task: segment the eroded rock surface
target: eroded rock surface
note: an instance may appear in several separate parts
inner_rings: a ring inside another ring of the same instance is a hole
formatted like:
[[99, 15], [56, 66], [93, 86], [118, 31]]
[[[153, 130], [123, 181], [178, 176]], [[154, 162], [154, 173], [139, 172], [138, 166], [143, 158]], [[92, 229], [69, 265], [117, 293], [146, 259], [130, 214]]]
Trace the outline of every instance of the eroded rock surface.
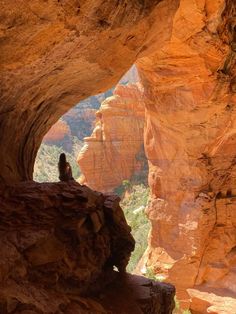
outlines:
[[112, 284], [108, 285], [104, 298], [101, 298], [101, 302], [105, 308], [115, 314], [144, 314], [171, 314], [173, 310], [175, 305], [173, 299], [175, 289], [172, 285], [158, 282], [139, 276], [127, 274], [123, 277], [118, 277]]
[[90, 137], [84, 138], [85, 144], [81, 150], [78, 157], [78, 162], [82, 173], [81, 182], [96, 190], [108, 192], [119, 186], [123, 180], [128, 179], [134, 174], [136, 170], [141, 170], [144, 165], [144, 161], [138, 161], [137, 156], [143, 147], [144, 117], [143, 91], [140, 84], [129, 84], [127, 85], [118, 85], [115, 90], [112, 96], [103, 101], [99, 110], [96, 114], [96, 122], [95, 127]]
[[235, 139], [236, 101], [234, 88], [235, 74], [235, 32], [236, 18], [235, 1], [181, 1], [180, 6], [175, 16], [171, 40], [164, 48], [156, 52], [149, 58], [139, 59], [138, 64], [140, 76], [143, 83], [146, 97], [146, 114], [145, 143], [147, 156], [149, 160], [149, 182], [151, 189], [152, 199], [147, 210], [148, 216], [152, 223], [152, 230], [146, 255], [147, 265], [153, 268], [158, 276], [166, 279], [176, 285], [178, 297], [187, 303], [192, 299], [184, 292], [187, 287], [202, 288], [214, 291], [221, 291], [220, 297], [232, 295], [236, 298], [236, 288], [234, 283], [236, 279], [236, 222], [235, 218], [236, 202], [236, 169], [235, 165], [236, 143]]
[[[119, 310], [119, 303], [111, 304], [109, 297], [113, 293], [120, 302], [126, 303], [123, 291], [129, 291], [128, 300], [139, 309], [139, 313], [149, 313], [143, 307], [152, 308], [153, 313], [172, 313], [174, 289], [172, 286], [155, 284], [144, 282], [124, 274], [118, 274], [113, 271], [113, 265], [123, 272], [128, 262], [130, 254], [134, 247], [134, 241], [130, 233], [130, 228], [126, 222], [117, 197], [94, 192], [88, 188], [72, 181], [71, 183], [42, 184], [27, 182], [11, 186], [0, 187], [0, 256], [0, 314], [15, 313], [19, 314], [74, 313], [135, 313], [133, 312], [125, 312], [125, 306]], [[137, 303], [139, 299], [142, 304]]]
[[203, 287], [199, 286], [197, 289], [188, 289], [188, 292], [191, 298], [191, 313], [194, 314], [209, 313], [213, 314], [217, 313], [224, 314], [230, 314], [235, 313], [236, 309], [236, 299], [234, 294], [230, 293], [230, 291], [225, 289], [219, 288], [221, 289], [217, 289], [210, 287]]

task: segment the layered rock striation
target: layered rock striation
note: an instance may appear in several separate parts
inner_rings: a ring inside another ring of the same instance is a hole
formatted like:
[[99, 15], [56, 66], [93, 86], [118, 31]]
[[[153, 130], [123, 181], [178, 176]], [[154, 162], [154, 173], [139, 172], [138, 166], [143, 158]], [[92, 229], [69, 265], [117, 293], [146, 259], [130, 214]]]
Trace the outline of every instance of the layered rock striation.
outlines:
[[78, 158], [78, 163], [82, 173], [81, 182], [98, 191], [109, 192], [120, 185], [123, 180], [129, 179], [137, 171], [141, 171], [144, 163], [144, 161], [137, 159], [137, 155], [141, 150], [143, 146], [144, 118], [144, 106], [142, 94], [143, 92], [141, 86], [138, 84], [118, 85], [114, 91], [113, 96], [108, 98], [102, 103], [100, 108], [96, 114], [96, 122], [95, 127], [90, 137], [84, 137], [85, 143], [80, 152]]
[[[126, 222], [117, 197], [112, 195], [104, 195], [72, 181], [68, 183], [47, 183], [43, 184], [27, 182], [0, 188], [0, 245], [1, 258], [0, 265], [0, 314], [32, 314], [61, 313], [72, 314], [95, 313], [99, 314], [118, 313], [132, 313], [129, 303], [134, 307], [136, 313], [171, 313], [173, 306], [174, 289], [171, 285], [157, 284], [140, 277], [129, 276], [123, 273], [128, 262], [130, 254], [134, 247], [134, 241], [130, 233], [130, 228]], [[113, 265], [120, 269], [120, 274], [113, 271]], [[115, 303], [109, 302], [112, 294]]]
[[[194, 294], [198, 296], [190, 306], [193, 313], [206, 313], [208, 307], [212, 305], [216, 313], [224, 313], [214, 307], [214, 299], [209, 292], [214, 292], [215, 296], [236, 298], [235, 282], [236, 278], [236, 222], [235, 218], [236, 200], [236, 175], [235, 158], [236, 154], [235, 129], [236, 100], [234, 87], [235, 77], [235, 56], [236, 24], [235, 5], [234, 1], [180, 1], [180, 5], [174, 18], [172, 36], [169, 43], [162, 49], [153, 53], [151, 57], [138, 60], [138, 67], [141, 79], [144, 85], [146, 110], [145, 144], [147, 157], [149, 161], [149, 184], [151, 188], [152, 198], [147, 211], [152, 226], [146, 258], [146, 265], [153, 268], [157, 275], [168, 280], [176, 285], [178, 297], [188, 303]], [[205, 299], [200, 306], [200, 300], [205, 291]], [[184, 292], [191, 287], [190, 297]]]

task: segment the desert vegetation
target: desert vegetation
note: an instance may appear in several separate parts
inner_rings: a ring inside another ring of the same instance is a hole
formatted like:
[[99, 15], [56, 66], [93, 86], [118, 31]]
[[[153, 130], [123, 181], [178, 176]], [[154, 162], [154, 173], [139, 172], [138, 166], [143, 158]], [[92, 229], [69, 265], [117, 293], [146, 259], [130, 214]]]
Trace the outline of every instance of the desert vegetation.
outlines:
[[136, 242], [135, 249], [132, 254], [127, 270], [131, 272], [134, 270], [147, 247], [147, 243], [148, 233], [150, 229], [150, 223], [146, 216], [145, 211], [148, 202], [149, 196], [149, 188], [142, 183], [138, 184], [134, 184], [128, 180], [124, 180], [122, 185], [115, 191], [120, 195], [121, 199], [121, 203], [120, 204], [123, 210], [126, 217], [128, 223], [132, 229], [132, 234]]

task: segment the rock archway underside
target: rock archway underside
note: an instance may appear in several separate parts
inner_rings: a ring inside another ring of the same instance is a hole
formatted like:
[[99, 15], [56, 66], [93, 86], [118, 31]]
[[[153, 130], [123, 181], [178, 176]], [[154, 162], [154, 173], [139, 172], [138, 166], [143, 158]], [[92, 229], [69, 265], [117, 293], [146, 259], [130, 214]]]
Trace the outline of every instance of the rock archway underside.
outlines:
[[236, 132], [235, 122], [236, 80], [235, 62], [236, 50], [236, 5], [234, 0], [149, 0], [109, 1], [95, 0], [35, 0], [29, 1], [21, 0], [1, 1], [0, 24], [0, 155], [1, 159], [0, 182], [7, 185], [32, 179], [34, 160], [42, 138], [59, 117], [82, 99], [111, 88], [132, 65], [136, 63], [144, 90], [145, 116], [145, 149], [149, 164], [149, 184], [151, 188], [151, 200], [147, 212], [152, 225], [148, 248], [142, 261], [176, 286], [180, 297], [185, 298], [186, 289], [193, 300], [202, 299], [196, 291], [214, 291], [218, 295], [227, 290], [229, 296], [235, 296], [236, 264]]

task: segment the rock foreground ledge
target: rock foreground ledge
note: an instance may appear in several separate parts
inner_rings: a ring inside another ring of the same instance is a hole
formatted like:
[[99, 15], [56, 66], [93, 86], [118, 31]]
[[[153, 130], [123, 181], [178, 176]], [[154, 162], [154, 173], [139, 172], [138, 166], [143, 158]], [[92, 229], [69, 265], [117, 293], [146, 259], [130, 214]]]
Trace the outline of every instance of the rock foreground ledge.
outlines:
[[174, 305], [173, 299], [175, 290], [171, 285], [157, 283], [141, 277], [118, 273], [113, 271], [113, 265], [123, 272], [127, 264], [131, 253], [134, 248], [134, 241], [119, 204], [119, 198], [113, 195], [103, 195], [75, 182], [68, 183], [43, 183], [25, 182], [10, 186], [0, 187], [0, 282], [0, 314], [12, 313], [16, 314], [51, 313], [81, 313], [171, 313]]

